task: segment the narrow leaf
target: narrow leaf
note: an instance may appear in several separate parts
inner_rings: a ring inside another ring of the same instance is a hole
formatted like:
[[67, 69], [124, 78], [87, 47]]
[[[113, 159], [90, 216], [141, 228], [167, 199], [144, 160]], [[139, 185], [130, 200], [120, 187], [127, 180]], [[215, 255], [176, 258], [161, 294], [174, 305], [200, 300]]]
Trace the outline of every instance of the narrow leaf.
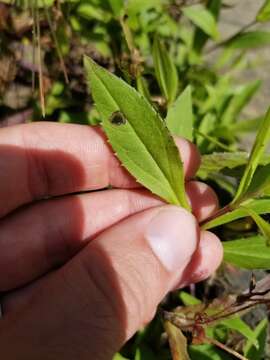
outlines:
[[184, 291], [180, 291], [179, 296], [180, 299], [186, 307], [187, 306], [198, 305], [202, 303], [201, 300], [200, 300], [188, 293]]
[[[198, 125], [198, 130], [200, 133], [208, 135], [209, 134], [212, 132], [216, 124], [216, 118], [213, 114], [209, 112], [204, 116], [200, 122], [199, 127]], [[206, 151], [208, 146], [209, 146], [209, 141], [203, 137], [197, 134], [196, 138], [196, 142], [199, 148], [202, 152]]]
[[147, 345], [143, 344], [142, 344], [136, 349], [135, 360], [156, 360], [156, 356], [153, 352]]
[[258, 90], [259, 89], [261, 85], [261, 80], [257, 80], [253, 82], [240, 88], [239, 92], [235, 95], [232, 98], [221, 119], [221, 123], [224, 125], [230, 125], [236, 121], [238, 116], [247, 103], [248, 103]]
[[259, 168], [258, 168], [255, 173], [251, 183], [245, 195], [245, 198], [250, 198], [261, 197], [265, 196], [270, 195], [270, 164], [267, 165]]
[[246, 212], [254, 221], [257, 225], [261, 232], [264, 237], [265, 237], [267, 246], [270, 246], [270, 224], [266, 221], [259, 215], [254, 211], [251, 209], [247, 207], [243, 207], [241, 206]]
[[159, 116], [144, 97], [143, 97], [133, 88], [126, 83], [95, 63], [94, 61], [85, 56], [85, 67], [89, 83], [95, 103], [103, 121], [102, 125], [112, 147], [123, 164], [132, 175], [143, 185], [169, 203], [179, 205], [189, 209], [185, 193], [183, 167], [180, 158], [178, 150], [169, 131]]
[[266, 0], [263, 5], [259, 11], [257, 15], [256, 20], [260, 22], [265, 22], [270, 20], [270, 0]]
[[258, 342], [256, 336], [256, 335], [253, 331], [248, 325], [249, 324], [245, 323], [239, 316], [227, 319], [225, 319], [223, 320], [219, 323], [224, 325], [230, 329], [234, 330], [238, 332], [248, 339], [249, 339], [253, 346], [254, 345], [257, 349], [259, 346]]
[[267, 319], [263, 319], [257, 326], [254, 331], [256, 335], [259, 344], [259, 348], [257, 349], [254, 347], [251, 341], [247, 341], [246, 345], [244, 347], [244, 355], [249, 359], [256, 360], [260, 360], [264, 358], [264, 355], [266, 346], [267, 336], [268, 325], [268, 321]]
[[174, 103], [174, 104], [169, 107], [168, 112], [166, 119], [167, 126], [173, 135], [181, 136], [191, 141], [193, 140], [193, 116], [192, 99], [191, 88], [189, 85], [178, 97]]
[[148, 1], [142, 0], [128, 0], [130, 1], [125, 1], [125, 8], [126, 12], [129, 16], [133, 16], [141, 12], [147, 11], [147, 10], [151, 8], [156, 8], [154, 9], [158, 10], [161, 8], [162, 4], [162, 0], [146, 0]]
[[[240, 207], [236, 209], [233, 209], [225, 214], [219, 216], [212, 220], [208, 221], [208, 222], [203, 224], [202, 228], [206, 230], [207, 229], [211, 229], [218, 226], [223, 225], [242, 218], [246, 217], [247, 215], [246, 211], [242, 208]], [[248, 207], [258, 214], [265, 214], [270, 213], [270, 200], [268, 197], [267, 199], [263, 199], [253, 200], [248, 202]]]
[[250, 132], [254, 132], [258, 130], [259, 126], [262, 121], [264, 117], [255, 117], [257, 118], [243, 120], [239, 121], [236, 123], [232, 125], [231, 131], [241, 134], [242, 133]]
[[261, 236], [255, 236], [248, 238], [244, 238], [236, 240], [223, 242], [224, 254], [224, 261], [232, 264], [238, 267], [248, 269], [270, 269], [270, 247], [266, 246], [265, 238]]
[[114, 13], [115, 16], [120, 16], [120, 14], [124, 6], [124, 1], [122, 0], [107, 0], [108, 3], [111, 8], [113, 13]]
[[111, 18], [111, 14], [100, 7], [95, 6], [89, 3], [85, 2], [80, 4], [77, 9], [77, 13], [82, 17], [89, 20], [98, 20], [104, 22], [108, 22]]
[[151, 104], [151, 95], [148, 88], [148, 85], [145, 79], [142, 75], [138, 75], [136, 79], [137, 90], [138, 90], [140, 94], [142, 94]]
[[115, 354], [112, 360], [130, 360], [126, 358], [121, 355], [122, 354], [116, 353], [118, 354]]
[[250, 185], [251, 181], [259, 163], [261, 158], [265, 151], [265, 149], [270, 138], [270, 107], [264, 119], [261, 124], [256, 137], [245, 171], [241, 180], [235, 197], [233, 203], [239, 200], [245, 193]]
[[171, 58], [168, 51], [165, 47], [164, 44], [159, 41], [157, 37], [155, 37], [153, 48], [153, 54], [154, 66], [156, 75], [160, 88], [168, 103], [174, 102], [177, 92], [178, 88], [178, 76], [176, 67]]
[[[217, 152], [211, 154], [203, 155], [200, 168], [197, 174], [198, 176], [203, 178], [207, 176], [207, 174], [211, 173], [220, 172], [224, 169], [233, 169], [237, 167], [246, 165], [250, 155], [246, 152]], [[266, 165], [270, 163], [270, 158], [269, 154], [262, 156], [259, 163], [261, 165]]]
[[189, 346], [189, 351], [191, 358], [191, 360], [232, 360], [231, 356], [225, 352], [217, 348], [216, 346], [207, 344], [202, 344], [204, 345], [193, 345]]
[[242, 50], [253, 49], [262, 47], [267, 46], [270, 44], [270, 32], [256, 30], [258, 31], [251, 31], [243, 33], [237, 36], [228, 42], [227, 46], [228, 46], [232, 49], [238, 49]]
[[[205, 32], [198, 28], [195, 33], [194, 38], [194, 48], [197, 53], [201, 52], [209, 37]], [[207, 7], [208, 11], [212, 14], [215, 20], [217, 21], [220, 13], [222, 2], [222, 0], [211, 0], [207, 2]]]
[[190, 20], [199, 28], [202, 30], [208, 35], [214, 39], [218, 39], [219, 35], [215, 18], [211, 12], [201, 5], [195, 5], [193, 6], [185, 7], [182, 9], [185, 16]]

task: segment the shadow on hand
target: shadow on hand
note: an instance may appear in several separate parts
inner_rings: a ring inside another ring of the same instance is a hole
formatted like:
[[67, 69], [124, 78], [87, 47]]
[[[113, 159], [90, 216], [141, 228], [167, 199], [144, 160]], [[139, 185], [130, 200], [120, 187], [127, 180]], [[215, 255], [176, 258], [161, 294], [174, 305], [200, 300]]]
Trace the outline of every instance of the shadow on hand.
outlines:
[[[46, 253], [44, 258], [44, 248], [38, 248], [38, 228], [35, 236], [30, 239], [24, 234], [32, 232], [37, 224], [36, 220], [40, 215], [35, 207], [41, 209], [46, 206], [47, 200], [42, 200], [33, 205], [34, 200], [73, 192], [85, 186], [85, 176], [82, 165], [76, 158], [59, 151], [36, 151], [31, 148], [30, 163], [26, 161], [26, 151], [17, 146], [0, 146], [0, 172], [1, 176], [0, 195], [1, 200], [0, 209], [2, 216], [12, 213], [1, 219], [1, 230], [16, 221], [17, 228], [10, 230], [15, 235], [11, 238], [3, 229], [0, 234], [1, 253], [0, 258], [0, 284], [2, 289], [10, 290], [17, 285], [17, 289], [6, 293], [2, 300], [4, 316], [0, 321], [0, 346], [2, 356], [7, 359], [78, 359], [109, 360], [126, 338], [127, 309], [120, 286], [120, 279], [110, 259], [110, 255], [100, 250], [98, 257], [94, 259], [89, 256], [89, 261], [96, 264], [95, 272], [90, 274], [82, 270], [80, 259], [82, 249], [87, 243], [83, 244], [75, 239], [81, 237], [85, 221], [83, 209], [75, 196], [66, 198], [66, 206], [61, 208], [61, 219], [65, 222], [67, 238], [63, 239], [60, 233], [57, 241], [52, 244], [53, 237], [47, 239]], [[43, 269], [42, 261], [49, 261], [51, 272], [37, 279], [44, 272], [36, 271], [33, 282], [27, 285], [27, 276], [35, 269]], [[47, 224], [48, 229], [53, 226], [53, 222], [58, 218], [57, 204], [60, 199], [50, 199], [55, 205], [55, 218], [51, 219], [52, 223]], [[26, 216], [29, 211], [34, 212], [32, 217]], [[63, 242], [73, 245], [63, 247]], [[63, 265], [71, 257], [70, 261]]]

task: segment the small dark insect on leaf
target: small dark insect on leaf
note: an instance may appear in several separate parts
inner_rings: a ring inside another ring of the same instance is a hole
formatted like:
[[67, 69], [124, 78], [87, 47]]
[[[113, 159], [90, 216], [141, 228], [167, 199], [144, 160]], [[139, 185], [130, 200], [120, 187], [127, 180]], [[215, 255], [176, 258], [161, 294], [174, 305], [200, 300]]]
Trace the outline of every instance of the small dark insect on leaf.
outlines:
[[113, 112], [110, 118], [110, 122], [114, 125], [117, 125], [118, 126], [126, 124], [127, 121], [123, 114], [119, 111], [115, 111], [114, 114]]

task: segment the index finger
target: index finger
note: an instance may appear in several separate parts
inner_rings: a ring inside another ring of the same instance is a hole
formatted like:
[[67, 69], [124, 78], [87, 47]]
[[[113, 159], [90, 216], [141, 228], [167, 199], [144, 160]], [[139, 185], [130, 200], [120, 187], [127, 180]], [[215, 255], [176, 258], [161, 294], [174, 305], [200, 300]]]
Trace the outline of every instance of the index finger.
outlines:
[[[105, 137], [100, 128], [71, 124], [64, 124], [49, 122], [27, 124], [6, 128], [0, 130], [0, 217], [22, 205], [43, 198], [84, 191], [101, 189], [111, 185], [118, 188], [133, 188], [139, 186], [129, 173], [122, 167], [112, 151]], [[183, 139], [178, 139], [177, 142], [181, 152], [187, 177], [193, 177], [199, 165], [200, 159], [195, 146]]]

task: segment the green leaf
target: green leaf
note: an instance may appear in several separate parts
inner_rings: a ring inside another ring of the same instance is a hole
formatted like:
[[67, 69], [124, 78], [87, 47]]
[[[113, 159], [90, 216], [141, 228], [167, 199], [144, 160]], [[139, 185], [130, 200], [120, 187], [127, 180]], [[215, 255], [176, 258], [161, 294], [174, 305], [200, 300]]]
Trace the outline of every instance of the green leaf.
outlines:
[[260, 230], [263, 236], [265, 237], [267, 246], [270, 246], [270, 224], [266, 221], [259, 215], [254, 211], [246, 206], [246, 207], [241, 206], [246, 212], [254, 221]]
[[173, 135], [181, 136], [191, 141], [193, 140], [193, 116], [192, 99], [191, 88], [189, 85], [178, 97], [174, 103], [169, 107], [166, 119], [167, 126]]
[[270, 195], [270, 164], [266, 165], [257, 169], [254, 175], [251, 183], [245, 195], [245, 198], [255, 198]]
[[122, 10], [124, 6], [124, 1], [122, 0], [107, 0], [107, 1], [109, 5], [112, 10], [113, 14], [116, 16], [120, 16]]
[[195, 297], [184, 291], [180, 291], [179, 296], [180, 299], [186, 307], [187, 306], [198, 305], [202, 303], [201, 300], [200, 300]]
[[136, 83], [138, 91], [151, 103], [151, 95], [149, 91], [147, 82], [143, 76], [142, 75], [138, 75], [136, 79]]
[[221, 173], [212, 173], [208, 174], [207, 175], [207, 176], [203, 178], [201, 178], [205, 180], [206, 178], [211, 181], [215, 182], [220, 189], [222, 189], [229, 193], [231, 196], [232, 198], [235, 194], [235, 179], [225, 175]]
[[151, 8], [155, 8], [158, 9], [161, 7], [162, 1], [163, 0], [146, 0], [148, 1], [142, 0], [127, 0], [125, 6], [127, 14], [130, 16], [136, 15], [136, 14], [147, 10]]
[[261, 124], [256, 137], [245, 171], [239, 185], [237, 192], [233, 201], [235, 204], [240, 198], [244, 196], [250, 185], [254, 174], [259, 164], [261, 158], [265, 151], [265, 149], [270, 138], [270, 107], [264, 119]]
[[255, 328], [254, 332], [256, 335], [259, 344], [259, 348], [258, 349], [254, 348], [252, 341], [247, 341], [247, 342], [244, 347], [244, 356], [248, 358], [249, 359], [256, 360], [260, 360], [264, 358], [264, 356], [266, 345], [267, 337], [268, 325], [268, 321], [265, 317], [265, 319], [261, 320], [259, 324]]
[[[202, 225], [202, 228], [206, 230], [207, 229], [211, 229], [218, 226], [223, 225], [242, 218], [246, 217], [247, 215], [246, 211], [243, 208], [239, 207], [241, 208], [233, 209], [225, 214], [219, 216], [214, 219], [207, 222]], [[258, 214], [265, 214], [270, 213], [270, 198], [268, 198], [264, 199], [252, 200], [248, 202], [248, 207], [252, 210]]]
[[[202, 178], [206, 178], [209, 173], [221, 172], [224, 169], [233, 169], [237, 167], [246, 165], [250, 155], [246, 152], [219, 152], [215, 153], [215, 152], [211, 154], [203, 155], [202, 158], [201, 165], [197, 175]], [[259, 165], [266, 165], [270, 163], [270, 155], [264, 155], [260, 160]]]
[[233, 96], [221, 119], [221, 123], [224, 125], [230, 125], [236, 121], [238, 116], [243, 108], [244, 108], [246, 104], [248, 104], [251, 99], [258, 90], [260, 87], [262, 82], [259, 80], [257, 80], [247, 85], [241, 87], [236, 95]]
[[[197, 53], [200, 53], [209, 38], [209, 36], [204, 32], [201, 29], [197, 28], [194, 37], [194, 48]], [[209, 12], [213, 15], [216, 21], [217, 21], [220, 13], [222, 2], [222, 0], [211, 0], [207, 2], [207, 8]]]
[[265, 22], [270, 20], [270, 0], [266, 0], [263, 5], [259, 11], [257, 15], [256, 20], [260, 22]]
[[135, 360], [156, 360], [156, 356], [150, 348], [144, 344], [142, 344], [136, 349]]
[[202, 344], [204, 345], [193, 345], [189, 346], [189, 352], [192, 360], [232, 360], [231, 356], [225, 352], [212, 345], [206, 344]]
[[237, 239], [237, 240], [223, 242], [224, 254], [224, 261], [232, 264], [238, 267], [252, 270], [257, 269], [270, 269], [270, 248], [266, 244], [264, 236], [253, 236], [253, 237]]
[[248, 324], [243, 321], [240, 317], [232, 317], [234, 318], [225, 319], [218, 323], [224, 325], [230, 329], [238, 332], [251, 341], [252, 344], [257, 348], [258, 348], [259, 344], [257, 340], [256, 334], [254, 332], [248, 325]]
[[178, 88], [178, 76], [176, 67], [171, 58], [168, 51], [165, 47], [164, 44], [159, 41], [157, 37], [155, 37], [153, 48], [153, 54], [154, 66], [156, 75], [160, 88], [168, 103], [174, 102], [177, 92]]
[[208, 35], [214, 39], [218, 39], [219, 35], [215, 18], [211, 12], [201, 5], [193, 5], [195, 6], [184, 7], [182, 10], [185, 16]]
[[239, 50], [253, 49], [270, 45], [270, 32], [256, 30], [258, 31], [251, 31], [243, 33], [235, 37], [231, 40], [228, 42], [227, 46], [228, 46], [233, 49], [241, 49]]
[[238, 134], [250, 132], [254, 132], [258, 130], [259, 126], [262, 121], [264, 117], [255, 117], [257, 118], [243, 120], [236, 122], [238, 123], [232, 124], [232, 127], [230, 127], [231, 131], [236, 133]]
[[122, 354], [116, 353], [118, 354], [115, 354], [112, 360], [130, 360], [126, 358], [121, 355]]
[[209, 112], [202, 118], [199, 124], [197, 129], [198, 133], [196, 135], [196, 143], [199, 148], [201, 152], [206, 152], [208, 148], [209, 144], [209, 142], [206, 138], [205, 136], [202, 136], [198, 134], [203, 134], [207, 136], [212, 133], [215, 127], [216, 119], [215, 115]]
[[169, 131], [162, 120], [145, 98], [140, 95], [137, 91], [126, 83], [95, 63], [95, 62], [86, 56], [84, 62], [87, 76], [94, 100], [103, 122], [102, 126], [112, 146], [118, 157], [130, 173], [143, 185], [169, 203], [179, 205], [189, 209], [185, 192], [183, 168], [178, 150]]
[[89, 3], [81, 3], [78, 7], [77, 9], [77, 13], [82, 17], [88, 20], [98, 20], [102, 22], [108, 22], [111, 18], [111, 14], [100, 7], [95, 6]]

